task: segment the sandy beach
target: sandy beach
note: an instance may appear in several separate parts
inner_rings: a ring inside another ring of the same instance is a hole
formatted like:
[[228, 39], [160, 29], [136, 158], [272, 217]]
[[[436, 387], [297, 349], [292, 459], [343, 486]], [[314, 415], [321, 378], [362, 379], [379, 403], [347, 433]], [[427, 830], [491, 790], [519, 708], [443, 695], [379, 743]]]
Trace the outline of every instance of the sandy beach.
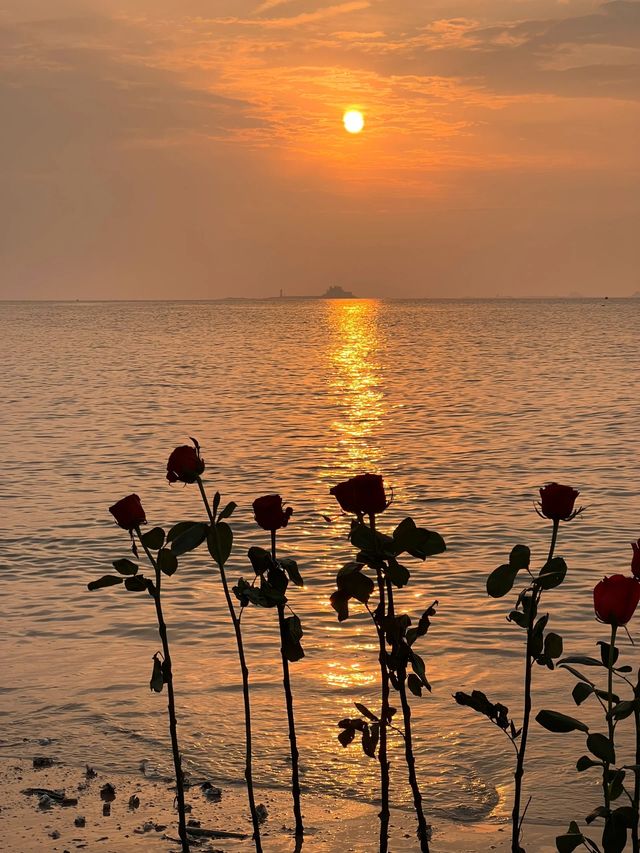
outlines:
[[[170, 780], [143, 774], [103, 773], [99, 768], [89, 777], [85, 768], [58, 764], [35, 770], [32, 759], [4, 758], [0, 765], [4, 795], [0, 813], [2, 822], [2, 849], [7, 853], [70, 853], [77, 850], [104, 853], [179, 852]], [[373, 853], [377, 845], [377, 811], [374, 805], [351, 800], [309, 795], [303, 802], [307, 832], [303, 849], [312, 853]], [[194, 849], [206, 853], [250, 853], [253, 849], [243, 787], [224, 786], [220, 798], [207, 799], [200, 780], [194, 780], [188, 792]], [[487, 823], [457, 824], [435, 820], [431, 848], [442, 853], [482, 853], [509, 850], [508, 826]], [[258, 801], [267, 808], [263, 831], [264, 848], [271, 853], [294, 853], [288, 792], [260, 788]], [[390, 850], [394, 853], [407, 853], [418, 850], [412, 813], [394, 809], [392, 814]], [[549, 827], [529, 826], [524, 844], [531, 853], [553, 853], [555, 829]], [[106, 783], [115, 787], [115, 798], [110, 804], [110, 814], [105, 816], [101, 791]]]

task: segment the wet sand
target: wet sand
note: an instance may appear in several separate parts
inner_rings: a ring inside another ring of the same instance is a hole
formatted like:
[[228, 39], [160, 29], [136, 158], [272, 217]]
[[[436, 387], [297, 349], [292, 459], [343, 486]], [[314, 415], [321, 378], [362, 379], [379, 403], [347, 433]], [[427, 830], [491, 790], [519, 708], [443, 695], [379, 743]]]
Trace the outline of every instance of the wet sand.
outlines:
[[[86, 769], [59, 764], [34, 770], [32, 759], [4, 759], [0, 762], [3, 796], [0, 811], [1, 836], [0, 847], [6, 853], [70, 853], [85, 850], [91, 853], [154, 853], [179, 853], [171, 780], [143, 774], [114, 774], [97, 770], [95, 777], [87, 778]], [[302, 850], [306, 853], [374, 853], [377, 846], [377, 807], [353, 800], [308, 795], [303, 802], [307, 833]], [[194, 837], [192, 850], [204, 853], [250, 853], [253, 849], [244, 789], [240, 786], [224, 786], [219, 801], [208, 800], [199, 781], [194, 779], [186, 799], [191, 808], [189, 817], [200, 837]], [[434, 821], [431, 849], [436, 853], [507, 853], [509, 846], [509, 827], [486, 823], [462, 824]], [[263, 825], [263, 845], [267, 853], [296, 853], [290, 818], [290, 794], [284, 790], [259, 789], [257, 800], [266, 807], [267, 815]], [[392, 811], [390, 850], [394, 853], [406, 853], [419, 850], [415, 837], [415, 822], [411, 812]], [[524, 845], [529, 853], [553, 853], [556, 830], [550, 827], [528, 826]], [[107, 782], [116, 788], [109, 816], [105, 816], [100, 791]], [[24, 793], [32, 789], [54, 791], [68, 802], [42, 800], [42, 793]], [[202, 829], [230, 833], [233, 837], [202, 837]], [[138, 797], [139, 807], [131, 808], [129, 798]], [[76, 825], [77, 818], [84, 818], [84, 825]]]

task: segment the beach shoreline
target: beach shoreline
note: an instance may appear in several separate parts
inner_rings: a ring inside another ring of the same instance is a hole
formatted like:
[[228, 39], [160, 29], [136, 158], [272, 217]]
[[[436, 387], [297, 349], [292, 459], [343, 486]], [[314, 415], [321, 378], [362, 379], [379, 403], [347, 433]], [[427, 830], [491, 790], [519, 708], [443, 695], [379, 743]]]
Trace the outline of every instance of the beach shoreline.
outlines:
[[[179, 851], [171, 779], [142, 772], [119, 773], [97, 770], [88, 776], [86, 768], [57, 763], [35, 770], [32, 758], [4, 757], [0, 761], [3, 795], [0, 814], [3, 826], [3, 849], [8, 853], [70, 853], [77, 850], [105, 853], [141, 853], [145, 851]], [[303, 799], [306, 835], [302, 850], [315, 853], [373, 853], [377, 845], [377, 806], [355, 800], [307, 794]], [[253, 847], [244, 789], [241, 785], [220, 785], [221, 797], [206, 795], [201, 783], [208, 780], [216, 788], [216, 779], [193, 780], [186, 797], [191, 809], [189, 817], [197, 834], [192, 848], [203, 853], [250, 853]], [[436, 853], [507, 853], [510, 846], [509, 825], [487, 822], [463, 823], [434, 819], [431, 849]], [[263, 825], [263, 845], [268, 853], [293, 853], [294, 846], [289, 791], [260, 787], [257, 801], [265, 806], [267, 815]], [[412, 812], [394, 809], [392, 813], [390, 849], [395, 853], [408, 853], [419, 849], [415, 836], [415, 820]], [[527, 824], [524, 843], [528, 853], [553, 853], [558, 828]], [[100, 791], [107, 782], [115, 788], [115, 797], [105, 816]], [[46, 790], [65, 795], [66, 800], [42, 799]], [[206, 837], [209, 830], [215, 837]]]

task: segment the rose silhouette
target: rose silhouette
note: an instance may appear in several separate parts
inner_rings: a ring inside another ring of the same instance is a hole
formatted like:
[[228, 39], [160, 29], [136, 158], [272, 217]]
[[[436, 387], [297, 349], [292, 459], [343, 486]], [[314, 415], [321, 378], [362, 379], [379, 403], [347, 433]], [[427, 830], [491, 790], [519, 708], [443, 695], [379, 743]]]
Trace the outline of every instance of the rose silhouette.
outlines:
[[617, 574], [605, 578], [596, 585], [593, 592], [595, 613], [597, 618], [605, 624], [617, 626], [623, 626], [627, 624], [633, 615], [640, 600], [640, 586], [634, 578]]
[[140, 499], [137, 494], [132, 494], [116, 502], [116, 503], [109, 508], [109, 512], [113, 515], [118, 525], [122, 528], [130, 532], [146, 522], [146, 515]]
[[200, 456], [198, 443], [193, 439], [195, 447], [187, 445], [176, 447], [172, 452], [167, 463], [167, 471], [166, 478], [171, 483], [180, 481], [186, 484], [193, 484], [205, 470], [205, 462]]
[[632, 543], [633, 555], [631, 566], [633, 576], [638, 580], [640, 580], [640, 539]]
[[389, 503], [386, 496], [383, 477], [376, 474], [361, 474], [338, 484], [330, 489], [330, 493], [334, 496], [344, 511], [358, 515], [372, 515], [381, 513], [388, 507]]
[[275, 494], [271, 494], [257, 498], [253, 503], [253, 507], [255, 519], [259, 526], [268, 531], [274, 531], [286, 527], [293, 512], [291, 507], [284, 508], [282, 496]]
[[580, 510], [574, 511], [575, 502], [580, 493], [572, 487], [553, 482], [548, 484], [540, 489], [540, 513], [547, 518], [554, 521], [569, 520], [577, 515]]

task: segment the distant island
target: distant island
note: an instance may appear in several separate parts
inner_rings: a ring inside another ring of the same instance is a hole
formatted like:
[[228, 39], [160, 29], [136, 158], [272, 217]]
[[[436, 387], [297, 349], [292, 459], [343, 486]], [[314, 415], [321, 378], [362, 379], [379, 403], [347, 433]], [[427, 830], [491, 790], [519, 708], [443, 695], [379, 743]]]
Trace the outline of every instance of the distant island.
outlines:
[[228, 302], [252, 302], [256, 301], [265, 302], [293, 301], [323, 299], [355, 299], [362, 298], [336, 284], [328, 288], [322, 295], [293, 295], [285, 294], [284, 290], [280, 289], [278, 296], [260, 297], [244, 297], [240, 296], [230, 297], [225, 297], [215, 301]]
[[268, 297], [271, 299], [315, 299], [319, 298], [338, 299], [350, 299], [357, 298], [353, 292], [346, 290], [340, 286], [334, 285], [328, 288], [324, 293], [319, 296], [293, 296], [285, 295], [284, 291], [281, 289], [278, 297]]
[[328, 288], [322, 296], [322, 298], [329, 298], [333, 299], [338, 298], [355, 298], [354, 294], [350, 291], [345, 291], [342, 287], [334, 285]]

